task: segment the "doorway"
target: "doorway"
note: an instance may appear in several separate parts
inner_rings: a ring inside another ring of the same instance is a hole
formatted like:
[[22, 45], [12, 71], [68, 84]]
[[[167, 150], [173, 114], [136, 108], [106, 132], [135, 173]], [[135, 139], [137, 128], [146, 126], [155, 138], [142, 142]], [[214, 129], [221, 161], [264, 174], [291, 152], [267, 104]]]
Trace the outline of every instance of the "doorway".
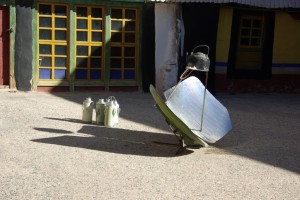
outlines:
[[[216, 46], [219, 15], [219, 4], [201, 3], [183, 3], [182, 6], [182, 12], [184, 23], [185, 31], [184, 48], [184, 52], [188, 53], [190, 54], [195, 47], [199, 45], [208, 45], [210, 50], [209, 52], [210, 66], [208, 74], [208, 82], [207, 87], [209, 91], [213, 94], [215, 93], [215, 70], [216, 50]], [[191, 75], [195, 76], [201, 80], [204, 84], [205, 78], [205, 73], [197, 71], [193, 71]], [[179, 69], [179, 75], [183, 72], [186, 65], [186, 57], [184, 56], [181, 61], [183, 66]], [[203, 53], [206, 53], [205, 48]]]
[[0, 6], [0, 86], [7, 85], [9, 85], [9, 36], [10, 32], [9, 27], [9, 11], [8, 7]]
[[272, 62], [273, 41], [274, 35], [274, 13], [272, 12], [258, 11], [237, 9], [234, 12], [233, 18], [231, 40], [229, 57], [228, 66], [228, 74], [229, 78], [236, 78], [259, 79], [263, 80], [271, 78]]

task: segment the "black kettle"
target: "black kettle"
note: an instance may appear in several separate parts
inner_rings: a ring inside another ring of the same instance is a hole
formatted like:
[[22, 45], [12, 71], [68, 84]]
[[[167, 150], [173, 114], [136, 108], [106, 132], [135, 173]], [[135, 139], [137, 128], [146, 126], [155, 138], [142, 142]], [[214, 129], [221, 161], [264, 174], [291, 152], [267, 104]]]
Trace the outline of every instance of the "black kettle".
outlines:
[[[209, 70], [210, 61], [208, 56], [209, 52], [209, 46], [205, 45], [197, 45], [193, 50], [190, 55], [187, 56], [187, 64], [186, 68], [193, 70], [202, 71], [208, 72]], [[205, 54], [201, 52], [195, 52], [196, 49], [200, 47], [204, 47], [207, 48], [207, 54]]]

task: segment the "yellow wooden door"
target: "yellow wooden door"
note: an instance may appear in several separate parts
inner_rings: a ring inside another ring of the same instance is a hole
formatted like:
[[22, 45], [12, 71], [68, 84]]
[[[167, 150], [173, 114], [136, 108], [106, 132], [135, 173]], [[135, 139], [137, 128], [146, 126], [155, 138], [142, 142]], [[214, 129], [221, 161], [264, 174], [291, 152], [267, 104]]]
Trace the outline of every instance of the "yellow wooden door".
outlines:
[[236, 69], [241, 70], [257, 70], [261, 69], [262, 65], [262, 59], [263, 29], [264, 23], [263, 16], [242, 15], [240, 19], [238, 41], [237, 45], [236, 58]]

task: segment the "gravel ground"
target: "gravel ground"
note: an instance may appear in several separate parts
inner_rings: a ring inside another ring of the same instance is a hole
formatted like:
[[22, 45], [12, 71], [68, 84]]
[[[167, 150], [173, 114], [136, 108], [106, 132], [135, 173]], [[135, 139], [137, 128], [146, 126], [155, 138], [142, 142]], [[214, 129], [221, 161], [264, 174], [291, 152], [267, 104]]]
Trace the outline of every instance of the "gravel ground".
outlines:
[[[159, 111], [154, 106], [154, 101], [149, 93], [132, 92], [98, 93], [70, 93], [14, 92], [2, 88], [0, 95], [0, 199], [29, 199], [85, 199], [156, 199], [252, 199], [287, 199], [300, 200], [300, 94], [219, 94], [215, 96], [228, 108], [233, 124], [233, 130], [218, 142], [206, 148], [191, 149], [183, 154], [175, 156], [176, 147], [156, 144], [152, 141], [169, 142], [177, 142]], [[119, 122], [114, 128], [107, 128], [94, 123], [86, 124], [81, 122], [83, 100], [90, 95], [95, 102], [100, 98], [106, 98], [111, 95], [116, 97], [122, 109]]]

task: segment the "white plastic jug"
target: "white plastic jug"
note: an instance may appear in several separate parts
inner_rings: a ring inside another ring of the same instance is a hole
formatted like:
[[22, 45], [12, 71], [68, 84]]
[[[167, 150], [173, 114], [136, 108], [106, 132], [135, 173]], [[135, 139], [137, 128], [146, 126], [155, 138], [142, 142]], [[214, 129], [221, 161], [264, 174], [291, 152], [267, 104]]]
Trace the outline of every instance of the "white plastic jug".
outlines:
[[106, 104], [104, 100], [105, 99], [99, 99], [99, 100], [96, 104], [96, 123], [99, 124], [104, 124], [105, 114], [105, 110]]
[[116, 99], [113, 101], [113, 102], [115, 110], [116, 110], [116, 114], [114, 116], [114, 122], [116, 125], [119, 121], [119, 118], [120, 108], [118, 103]]
[[91, 98], [89, 97], [85, 99], [83, 103], [82, 109], [83, 109], [82, 117], [82, 121], [87, 123], [91, 123], [92, 122], [93, 112], [93, 106], [94, 104]]
[[116, 114], [116, 110], [112, 100], [108, 99], [107, 103], [106, 101], [105, 112], [105, 116], [104, 125], [108, 127], [113, 127], [115, 125], [115, 121], [114, 118]]

